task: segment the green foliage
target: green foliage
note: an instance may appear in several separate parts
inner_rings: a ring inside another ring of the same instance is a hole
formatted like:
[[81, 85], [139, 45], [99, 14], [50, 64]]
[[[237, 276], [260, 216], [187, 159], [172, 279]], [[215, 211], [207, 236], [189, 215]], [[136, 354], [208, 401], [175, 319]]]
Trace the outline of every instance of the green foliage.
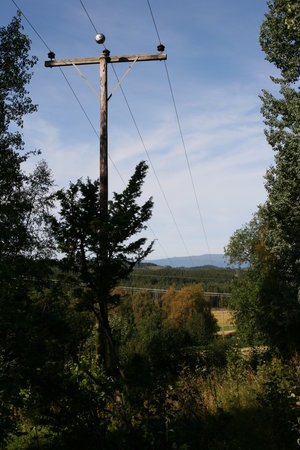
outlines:
[[115, 286], [117, 281], [128, 275], [136, 263], [148, 255], [152, 248], [152, 244], [143, 249], [146, 238], [130, 239], [145, 228], [145, 222], [150, 219], [153, 203], [150, 198], [142, 207], [137, 204], [137, 199], [141, 194], [141, 189], [147, 169], [146, 162], [141, 162], [137, 167], [126, 188], [121, 194], [115, 193], [113, 200], [109, 202], [108, 211], [108, 218], [101, 216], [101, 209], [99, 193], [99, 180], [93, 182], [88, 178], [86, 183], [79, 180], [66, 191], [62, 190], [56, 194], [61, 206], [59, 219], [53, 218], [53, 229], [61, 252], [66, 256], [69, 267], [78, 272], [82, 281], [101, 295], [102, 291], [106, 295]]
[[266, 59], [275, 64], [276, 67], [281, 70], [282, 76], [290, 82], [296, 81], [299, 77], [300, 73], [300, 66], [299, 61], [300, 55], [299, 51], [300, 45], [300, 34], [299, 30], [300, 10], [299, 3], [292, 0], [273, 0], [268, 2], [269, 11], [265, 16], [265, 20], [262, 25], [260, 36], [260, 43], [263, 50], [266, 54]]
[[232, 262], [249, 263], [250, 267], [245, 276], [240, 278], [233, 286], [231, 305], [235, 312], [239, 331], [249, 342], [264, 341], [285, 353], [292, 352], [300, 347], [299, 329], [300, 323], [299, 283], [300, 275], [300, 163], [299, 155], [300, 116], [299, 67], [299, 28], [297, 24], [299, 20], [300, 8], [298, 3], [284, 0], [276, 0], [268, 3], [269, 11], [261, 28], [260, 42], [268, 60], [274, 63], [280, 71], [282, 78], [271, 78], [280, 88], [278, 98], [266, 90], [261, 97], [263, 103], [262, 112], [267, 127], [265, 131], [267, 140], [275, 152], [275, 165], [270, 167], [267, 172], [265, 185], [268, 196], [266, 202], [260, 206], [252, 221], [233, 235], [227, 248], [227, 254]]
[[266, 176], [267, 202], [261, 207], [261, 214], [266, 225], [265, 240], [266, 248], [273, 254], [276, 271], [296, 301], [299, 287], [300, 269], [300, 173], [299, 147], [300, 143], [300, 94], [299, 90], [300, 62], [300, 35], [299, 28], [300, 8], [299, 3], [280, 0], [269, 3], [269, 11], [262, 26], [260, 40], [267, 59], [274, 63], [281, 72], [281, 78], [272, 80], [280, 86], [280, 97], [276, 98], [270, 93], [264, 90], [261, 98], [263, 103], [262, 112], [267, 128], [265, 132], [268, 141], [275, 153], [275, 165], [268, 170]]
[[133, 286], [142, 288], [167, 289], [172, 286], [177, 289], [194, 284], [202, 284], [204, 291], [211, 292], [230, 292], [231, 286], [231, 282], [235, 275], [235, 270], [230, 268], [205, 267], [189, 268], [176, 268], [155, 266], [146, 268], [142, 267], [136, 267], [127, 279], [122, 280], [122, 286]]
[[182, 288], [179, 292], [172, 289], [166, 292], [162, 298], [163, 309], [166, 313], [166, 318], [170, 325], [176, 330], [184, 334], [186, 341], [192, 345], [204, 345], [210, 342], [213, 338], [218, 328], [217, 325], [216, 320], [211, 313], [209, 301], [204, 298], [202, 286], [198, 285]]
[[38, 59], [29, 56], [30, 40], [22, 31], [21, 19], [19, 15], [14, 18], [8, 26], [0, 28], [0, 83], [1, 87], [0, 96], [0, 260], [9, 257], [15, 258], [21, 255], [46, 251], [45, 233], [46, 225], [44, 218], [51, 204], [48, 193], [52, 183], [50, 173], [45, 162], [41, 162], [31, 175], [25, 174], [22, 168], [22, 163], [28, 159], [30, 152], [21, 155], [20, 151], [24, 149], [24, 144], [20, 130], [23, 126], [23, 117], [36, 111], [36, 106], [32, 104], [31, 99], [28, 95], [27, 87], [32, 75], [31, 70]]
[[26, 87], [32, 76], [31, 68], [38, 62], [36, 57], [29, 58], [29, 52], [31, 43], [28, 37], [22, 33], [23, 28], [21, 24], [21, 16], [19, 13], [18, 16], [13, 18], [10, 24], [6, 27], [0, 28], [0, 83], [1, 87], [0, 98], [0, 148], [12, 146], [20, 150], [24, 145], [20, 131], [11, 131], [10, 126], [13, 122], [18, 127], [23, 127], [23, 116], [36, 111], [36, 107], [29, 96]]
[[288, 363], [277, 357], [273, 358], [270, 363], [262, 365], [259, 369], [258, 376], [262, 377], [262, 387], [261, 392], [258, 397], [258, 401], [265, 413], [265, 422], [271, 423], [274, 435], [274, 441], [280, 442], [280, 445], [276, 448], [287, 449], [297, 448], [297, 441], [300, 437], [300, 429], [299, 425], [300, 411], [300, 365], [299, 356], [295, 355]]
[[202, 348], [214, 340], [217, 329], [216, 321], [211, 313], [209, 303], [204, 299], [202, 288], [198, 286], [191, 286], [178, 292], [171, 288], [161, 299], [155, 298], [148, 292], [137, 292], [132, 295], [121, 294], [120, 306], [111, 313], [111, 324], [121, 362], [124, 367], [127, 382], [136, 385], [134, 387], [150, 385], [160, 376], [161, 382], [174, 377], [183, 364], [194, 365], [203, 358], [200, 354]]
[[[0, 439], [2, 445], [5, 441], [8, 433], [17, 429], [22, 401], [21, 390], [27, 390], [36, 380], [37, 371], [45, 362], [47, 354], [37, 353], [45, 344], [47, 351], [51, 352], [43, 334], [44, 329], [50, 331], [44, 321], [45, 316], [49, 319], [47, 304], [41, 301], [40, 293], [47, 290], [47, 275], [48, 265], [45, 258], [51, 252], [51, 242], [48, 235], [47, 216], [52, 203], [49, 194], [52, 184], [51, 176], [46, 164], [42, 161], [31, 174], [24, 173], [22, 165], [28, 158], [31, 152], [20, 154], [24, 147], [21, 131], [24, 116], [33, 113], [36, 109], [28, 95], [27, 87], [32, 75], [31, 70], [37, 59], [29, 57], [30, 41], [23, 33], [19, 14], [8, 26], [0, 29], [0, 186], [0, 356], [1, 360], [0, 379], [0, 401], [2, 429]], [[47, 336], [48, 343], [51, 339], [52, 330]]]
[[238, 330], [238, 334], [242, 344], [251, 346], [269, 343], [265, 331], [266, 312], [268, 312], [269, 304], [265, 309], [262, 305], [259, 294], [261, 286], [261, 278], [257, 272], [257, 271], [248, 270], [240, 275], [240, 277], [235, 281], [231, 297], [229, 303], [229, 308], [233, 310], [234, 322]]
[[114, 301], [111, 291], [121, 279], [128, 275], [136, 264], [148, 255], [152, 248], [152, 243], [145, 248], [146, 238], [134, 239], [135, 235], [145, 228], [145, 222], [151, 217], [153, 203], [151, 198], [142, 205], [138, 205], [137, 200], [140, 195], [147, 169], [146, 162], [141, 162], [137, 166], [127, 186], [121, 194], [114, 193], [114, 198], [109, 203], [107, 212], [101, 207], [99, 192], [99, 182], [88, 179], [86, 183], [79, 180], [68, 189], [60, 191], [56, 194], [61, 206], [59, 219], [52, 217], [52, 229], [60, 250], [65, 257], [65, 270], [77, 285], [79, 280], [82, 288], [78, 290], [82, 308], [93, 313], [97, 323], [98, 336], [97, 351], [98, 356], [108, 370], [119, 371], [118, 357], [115, 351], [108, 315], [108, 305]]

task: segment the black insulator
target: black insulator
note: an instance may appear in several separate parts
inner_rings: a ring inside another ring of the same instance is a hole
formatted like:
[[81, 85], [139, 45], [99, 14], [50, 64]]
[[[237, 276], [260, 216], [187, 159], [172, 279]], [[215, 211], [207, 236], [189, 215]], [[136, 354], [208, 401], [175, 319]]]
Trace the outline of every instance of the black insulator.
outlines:
[[107, 49], [105, 49], [104, 48], [103, 53], [105, 56], [105, 57], [109, 57], [110, 53], [111, 52]]
[[164, 45], [160, 43], [157, 47], [157, 49], [159, 52], [163, 52], [165, 50], [165, 46]]
[[51, 51], [48, 53], [48, 58], [52, 60], [53, 59], [55, 59], [55, 53]]

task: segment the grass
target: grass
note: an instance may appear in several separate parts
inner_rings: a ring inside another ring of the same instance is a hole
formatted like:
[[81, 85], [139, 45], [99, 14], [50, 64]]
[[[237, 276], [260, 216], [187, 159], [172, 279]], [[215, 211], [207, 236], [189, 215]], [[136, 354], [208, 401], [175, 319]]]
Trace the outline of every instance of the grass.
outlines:
[[218, 325], [220, 328], [220, 332], [219, 330], [218, 334], [227, 333], [227, 334], [232, 332], [235, 331], [235, 326], [234, 324], [232, 315], [230, 311], [226, 309], [212, 309], [212, 313], [217, 320]]

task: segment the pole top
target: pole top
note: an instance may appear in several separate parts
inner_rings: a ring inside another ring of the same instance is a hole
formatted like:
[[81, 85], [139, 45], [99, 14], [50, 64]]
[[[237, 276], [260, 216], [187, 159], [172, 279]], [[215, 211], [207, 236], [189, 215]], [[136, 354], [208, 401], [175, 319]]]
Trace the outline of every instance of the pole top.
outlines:
[[103, 51], [103, 55], [106, 57], [109, 57], [110, 53], [110, 51], [109, 50], [105, 48]]

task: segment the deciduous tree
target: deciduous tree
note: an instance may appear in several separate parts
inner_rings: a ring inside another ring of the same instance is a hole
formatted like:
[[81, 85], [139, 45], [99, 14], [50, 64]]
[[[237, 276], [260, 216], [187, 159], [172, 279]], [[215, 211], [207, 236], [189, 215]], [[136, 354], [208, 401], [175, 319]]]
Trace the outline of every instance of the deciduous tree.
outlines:
[[163, 308], [166, 314], [167, 321], [176, 329], [176, 328], [182, 331], [186, 334], [187, 341], [189, 341], [189, 345], [201, 345], [206, 344], [212, 340], [218, 328], [216, 320], [212, 314], [209, 301], [204, 298], [203, 288], [199, 285], [190, 285], [192, 286], [185, 287], [178, 291], [172, 288], [167, 291], [162, 298]]
[[[246, 276], [249, 292], [240, 297], [233, 295], [232, 302], [239, 316], [241, 309], [241, 297], [246, 311], [247, 298], [251, 299], [256, 291], [255, 298], [251, 308], [252, 319], [256, 318], [256, 331], [264, 331], [269, 343], [285, 351], [299, 346], [300, 306], [299, 302], [300, 258], [300, 99], [299, 85], [300, 67], [300, 33], [299, 29], [300, 7], [299, 3], [286, 0], [275, 0], [268, 2], [269, 10], [261, 27], [260, 40], [262, 48], [266, 54], [266, 59], [275, 64], [280, 73], [278, 78], [270, 77], [279, 89], [277, 96], [268, 91], [264, 90], [261, 98], [263, 103], [262, 112], [266, 126], [265, 132], [267, 140], [275, 153], [275, 163], [268, 169], [265, 177], [266, 181], [267, 199], [251, 222], [232, 236], [227, 250], [232, 262], [247, 262], [251, 265]], [[254, 283], [252, 292], [249, 284], [250, 280]]]
[[41, 162], [31, 174], [24, 172], [23, 165], [32, 152], [25, 152], [25, 144], [22, 136], [23, 118], [37, 110], [28, 93], [27, 87], [32, 75], [32, 70], [37, 58], [29, 56], [30, 40], [23, 32], [20, 15], [14, 17], [9, 25], [0, 29], [0, 357], [1, 361], [0, 384], [0, 423], [5, 418], [0, 438], [3, 442], [8, 431], [14, 428], [17, 415], [12, 412], [22, 404], [21, 390], [28, 388], [36, 375], [35, 371], [46, 355], [36, 353], [33, 342], [42, 344], [40, 337], [43, 326], [43, 316], [38, 317], [37, 311], [43, 310], [39, 301], [35, 301], [34, 297], [45, 285], [45, 267], [41, 259], [49, 255], [49, 243], [46, 231], [47, 227], [46, 217], [51, 205], [49, 190], [52, 184], [51, 175], [45, 162]]

